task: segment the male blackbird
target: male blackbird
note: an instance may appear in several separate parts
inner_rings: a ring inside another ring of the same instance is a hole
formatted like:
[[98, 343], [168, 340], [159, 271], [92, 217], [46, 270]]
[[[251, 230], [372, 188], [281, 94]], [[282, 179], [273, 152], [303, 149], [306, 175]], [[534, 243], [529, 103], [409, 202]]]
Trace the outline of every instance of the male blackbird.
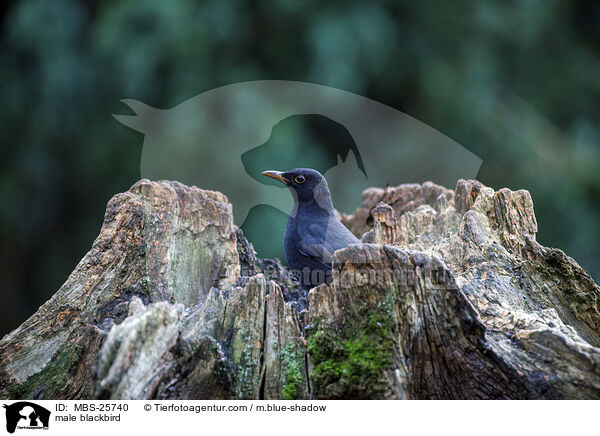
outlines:
[[334, 252], [351, 244], [363, 244], [336, 217], [328, 185], [324, 177], [316, 170], [305, 168], [297, 168], [285, 172], [275, 171], [263, 171], [263, 175], [276, 179], [288, 186], [294, 198], [294, 207], [288, 219], [284, 236], [284, 251], [287, 262], [304, 287], [311, 287], [324, 283], [331, 283], [331, 270]]

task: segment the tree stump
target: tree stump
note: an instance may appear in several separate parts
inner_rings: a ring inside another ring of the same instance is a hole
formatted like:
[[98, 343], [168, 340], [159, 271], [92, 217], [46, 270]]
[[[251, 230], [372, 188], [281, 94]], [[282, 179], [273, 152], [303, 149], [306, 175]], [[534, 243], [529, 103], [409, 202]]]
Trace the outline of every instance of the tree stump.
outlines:
[[279, 261], [258, 258], [251, 245], [233, 224], [230, 204], [224, 195], [175, 182], [142, 180], [109, 201], [100, 235], [62, 287], [32, 317], [0, 341], [0, 397], [14, 399], [284, 399], [317, 398], [442, 399], [591, 399], [600, 397], [600, 288], [575, 261], [558, 249], [542, 247], [535, 239], [537, 228], [532, 199], [527, 191], [493, 190], [476, 181], [459, 181], [454, 192], [432, 183], [401, 185], [395, 188], [365, 190], [361, 206], [341, 221], [366, 243], [335, 252], [332, 283], [311, 289], [307, 297]]

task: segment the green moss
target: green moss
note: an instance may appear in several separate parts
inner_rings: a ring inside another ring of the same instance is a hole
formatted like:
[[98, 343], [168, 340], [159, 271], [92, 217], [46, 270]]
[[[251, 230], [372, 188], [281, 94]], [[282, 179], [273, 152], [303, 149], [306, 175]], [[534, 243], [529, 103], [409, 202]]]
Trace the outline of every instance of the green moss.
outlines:
[[232, 359], [235, 366], [236, 394], [239, 399], [255, 399], [259, 380], [258, 369], [260, 365], [260, 361], [254, 356], [255, 349], [253, 344], [256, 342], [256, 337], [250, 332], [249, 328], [245, 328], [235, 336], [232, 345]]
[[342, 338], [330, 329], [318, 329], [310, 337], [308, 341], [308, 351], [314, 365], [311, 377], [315, 398], [380, 398], [386, 388], [386, 384], [381, 378], [381, 370], [391, 364], [391, 358], [394, 347], [390, 319], [378, 314], [371, 314], [359, 327], [347, 328], [345, 334], [346, 338]]
[[543, 279], [554, 284], [554, 290], [560, 292], [560, 296], [565, 298], [575, 312], [577, 312], [596, 305], [596, 297], [588, 283], [593, 283], [590, 277], [582, 270], [577, 270], [566, 255], [561, 250], [555, 249], [549, 249], [542, 262], [536, 263], [535, 268]]
[[237, 394], [239, 399], [252, 399], [255, 397], [256, 387], [258, 382], [256, 370], [259, 364], [257, 360], [253, 358], [252, 353], [250, 349], [246, 349], [241, 352], [239, 360], [236, 363], [236, 371], [239, 388]]
[[149, 278], [150, 277], [145, 277], [141, 280], [140, 284], [141, 288], [141, 294], [145, 296], [146, 296], [150, 295], [151, 287], [151, 282]]
[[300, 349], [295, 349], [294, 345], [290, 343], [281, 351], [281, 358], [285, 375], [284, 385], [281, 392], [281, 398], [287, 400], [298, 399], [301, 394], [301, 387], [304, 381], [304, 352]]
[[78, 362], [81, 356], [81, 346], [75, 345], [73, 347], [60, 351], [56, 357], [40, 372], [31, 376], [24, 382], [11, 387], [8, 391], [10, 399], [29, 399], [34, 391], [41, 392], [35, 396], [46, 399], [55, 398], [57, 393], [63, 389], [66, 385], [71, 376], [70, 372], [75, 363]]

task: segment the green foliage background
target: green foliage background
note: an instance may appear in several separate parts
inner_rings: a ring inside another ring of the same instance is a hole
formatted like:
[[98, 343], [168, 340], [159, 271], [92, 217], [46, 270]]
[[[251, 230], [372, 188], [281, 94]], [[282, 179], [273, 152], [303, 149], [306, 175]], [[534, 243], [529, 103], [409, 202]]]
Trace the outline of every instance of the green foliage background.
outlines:
[[[0, 136], [1, 140], [0, 181], [0, 297], [0, 336], [19, 324], [56, 291], [89, 247], [99, 231], [106, 203], [113, 194], [125, 190], [138, 179], [143, 136], [115, 122], [110, 113], [126, 113], [119, 100], [127, 97], [167, 109], [201, 92], [222, 85], [248, 80], [281, 79], [313, 82], [340, 88], [375, 99], [405, 112], [439, 130], [484, 159], [478, 178], [491, 187], [529, 188], [535, 201], [542, 243], [563, 248], [598, 279], [600, 275], [600, 2], [588, 0], [467, 1], [305, 1], [139, 0], [128, 1], [26, 0], [4, 2], [0, 8], [2, 23], [0, 39]], [[252, 233], [260, 236], [261, 227], [253, 227]], [[289, 147], [302, 147], [298, 140]]]

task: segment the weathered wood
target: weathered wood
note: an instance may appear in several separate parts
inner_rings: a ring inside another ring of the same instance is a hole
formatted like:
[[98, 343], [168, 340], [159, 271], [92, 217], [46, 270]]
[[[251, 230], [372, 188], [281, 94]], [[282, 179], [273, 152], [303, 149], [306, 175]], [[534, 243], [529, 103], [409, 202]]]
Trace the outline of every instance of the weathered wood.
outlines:
[[367, 243], [335, 252], [333, 283], [312, 289], [307, 297], [279, 262], [259, 259], [232, 221], [231, 206], [224, 195], [176, 183], [141, 181], [109, 202], [100, 236], [59, 291], [26, 322], [0, 341], [0, 398], [226, 398], [600, 398], [600, 289], [585, 271], [562, 251], [541, 246], [534, 240], [538, 228], [528, 191], [493, 190], [475, 181], [459, 181], [454, 192], [432, 183], [365, 190], [361, 207], [341, 220]]

